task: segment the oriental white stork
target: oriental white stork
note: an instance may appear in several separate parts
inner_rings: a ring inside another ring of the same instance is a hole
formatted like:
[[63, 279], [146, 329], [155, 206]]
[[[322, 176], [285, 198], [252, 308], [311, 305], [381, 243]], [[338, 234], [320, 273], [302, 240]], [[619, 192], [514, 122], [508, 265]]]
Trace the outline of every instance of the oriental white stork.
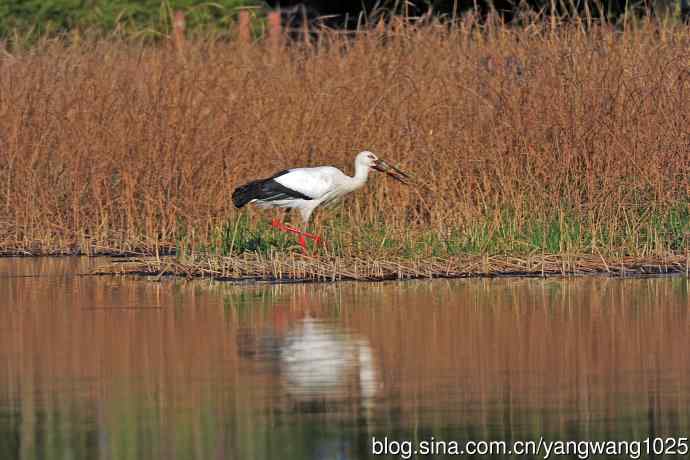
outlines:
[[[330, 203], [362, 187], [366, 183], [370, 169], [384, 172], [400, 182], [408, 184], [410, 177], [399, 169], [388, 164], [369, 151], [362, 151], [355, 158], [355, 174], [351, 178], [333, 166], [295, 168], [281, 171], [268, 178], [252, 181], [235, 189], [232, 196], [235, 207], [240, 208], [251, 202], [262, 208], [290, 208], [299, 209], [305, 228], [313, 211], [320, 205]], [[274, 219], [271, 225], [279, 230], [299, 235], [299, 243], [306, 254], [306, 238], [311, 238], [317, 244], [321, 241], [320, 237], [291, 226]]]

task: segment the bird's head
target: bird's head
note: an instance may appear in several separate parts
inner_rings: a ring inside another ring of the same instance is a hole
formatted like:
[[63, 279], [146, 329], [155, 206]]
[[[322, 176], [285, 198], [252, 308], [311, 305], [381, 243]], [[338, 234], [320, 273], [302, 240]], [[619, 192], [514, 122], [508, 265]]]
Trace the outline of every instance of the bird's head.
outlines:
[[369, 151], [361, 151], [356, 158], [355, 162], [368, 168], [383, 172], [384, 172], [393, 178], [405, 184], [409, 184], [410, 176], [394, 166], [390, 165], [383, 160], [378, 158], [375, 154]]

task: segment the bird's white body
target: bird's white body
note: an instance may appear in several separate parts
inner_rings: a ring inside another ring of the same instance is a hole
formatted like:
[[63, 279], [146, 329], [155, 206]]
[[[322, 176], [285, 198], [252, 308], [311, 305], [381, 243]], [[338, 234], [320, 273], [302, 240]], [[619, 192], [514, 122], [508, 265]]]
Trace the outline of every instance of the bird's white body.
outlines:
[[297, 209], [306, 224], [312, 213], [318, 206], [330, 203], [362, 187], [367, 181], [371, 163], [377, 159], [371, 152], [360, 152], [355, 161], [355, 176], [348, 176], [337, 168], [330, 166], [294, 168], [272, 179], [272, 180], [289, 189], [310, 198], [306, 199], [287, 197], [283, 199], [267, 200], [255, 199], [251, 201], [259, 207], [266, 208], [282, 207]]

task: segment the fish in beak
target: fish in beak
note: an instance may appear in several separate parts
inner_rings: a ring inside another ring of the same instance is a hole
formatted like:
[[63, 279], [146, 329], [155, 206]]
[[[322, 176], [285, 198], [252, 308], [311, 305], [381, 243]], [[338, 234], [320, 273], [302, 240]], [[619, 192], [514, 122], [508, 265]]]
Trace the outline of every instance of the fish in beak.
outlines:
[[388, 164], [383, 160], [379, 159], [374, 163], [373, 168], [379, 171], [384, 172], [396, 180], [406, 185], [410, 185], [411, 181], [411, 177], [407, 174], [396, 167]]

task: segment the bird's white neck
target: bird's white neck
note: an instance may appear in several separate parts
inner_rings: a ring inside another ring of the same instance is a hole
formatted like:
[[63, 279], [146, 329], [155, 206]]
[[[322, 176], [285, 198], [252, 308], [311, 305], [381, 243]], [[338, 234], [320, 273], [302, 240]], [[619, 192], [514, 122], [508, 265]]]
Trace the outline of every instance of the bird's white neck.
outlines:
[[367, 181], [370, 169], [369, 166], [363, 164], [355, 161], [355, 173], [352, 179], [352, 183], [354, 188], [358, 188], [364, 185]]

